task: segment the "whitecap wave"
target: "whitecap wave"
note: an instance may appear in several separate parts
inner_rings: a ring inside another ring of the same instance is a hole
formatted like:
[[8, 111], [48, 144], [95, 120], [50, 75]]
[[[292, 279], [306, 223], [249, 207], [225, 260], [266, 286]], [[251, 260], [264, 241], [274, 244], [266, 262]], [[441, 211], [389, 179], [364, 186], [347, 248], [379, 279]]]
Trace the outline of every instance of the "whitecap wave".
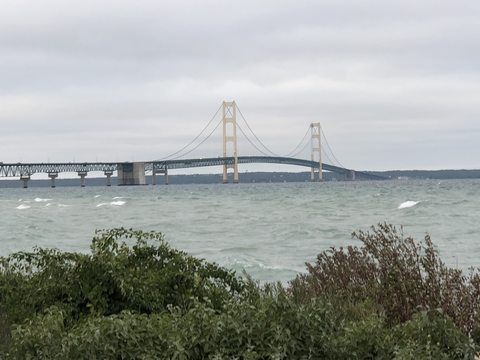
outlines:
[[125, 198], [121, 196], [116, 196], [111, 199], [113, 200]]
[[35, 198], [34, 201], [37, 202], [47, 202], [53, 200], [51, 199]]
[[101, 196], [102, 195], [95, 195], [94, 198], [97, 198]]
[[110, 203], [110, 205], [115, 206], [121, 206], [125, 204], [127, 202], [123, 201], [114, 201]]
[[47, 207], [51, 206], [51, 203], [47, 203], [46, 205], [45, 203], [45, 207]]
[[229, 266], [243, 268], [249, 270], [253, 269], [270, 270], [274, 270], [291, 271], [299, 273], [303, 271], [303, 269], [288, 267], [277, 265], [269, 265], [258, 259], [248, 257], [240, 256], [239, 257], [229, 258], [226, 262]]
[[401, 203], [398, 207], [398, 209], [401, 209], [413, 207], [417, 205], [421, 201], [409, 201], [411, 200]]
[[31, 206], [23, 204], [20, 205], [15, 208], [21, 210], [30, 208]]
[[121, 206], [125, 204], [127, 202], [123, 201], [112, 201], [114, 202], [106, 203], [100, 203], [95, 206], [98, 207], [102, 207], [107, 205], [116, 206]]

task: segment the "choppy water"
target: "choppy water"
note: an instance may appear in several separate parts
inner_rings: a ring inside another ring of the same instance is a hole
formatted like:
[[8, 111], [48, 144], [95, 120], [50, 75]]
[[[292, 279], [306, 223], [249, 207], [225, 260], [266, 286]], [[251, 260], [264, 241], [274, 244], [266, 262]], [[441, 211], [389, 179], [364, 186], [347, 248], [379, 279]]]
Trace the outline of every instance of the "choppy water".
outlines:
[[457, 181], [346, 182], [281, 184], [191, 185], [128, 187], [115, 187], [0, 189], [0, 256], [19, 250], [30, 250], [33, 246], [54, 247], [71, 251], [87, 251], [95, 229], [124, 226], [164, 232], [168, 242], [177, 248], [237, 270], [244, 269], [260, 281], [288, 280], [304, 270], [306, 261], [313, 261], [317, 253], [331, 246], [340, 246], [354, 243], [350, 236], [351, 232], [381, 222], [403, 225], [405, 233], [420, 238], [429, 233], [438, 247], [443, 258], [449, 265], [464, 268], [480, 265], [480, 180]]

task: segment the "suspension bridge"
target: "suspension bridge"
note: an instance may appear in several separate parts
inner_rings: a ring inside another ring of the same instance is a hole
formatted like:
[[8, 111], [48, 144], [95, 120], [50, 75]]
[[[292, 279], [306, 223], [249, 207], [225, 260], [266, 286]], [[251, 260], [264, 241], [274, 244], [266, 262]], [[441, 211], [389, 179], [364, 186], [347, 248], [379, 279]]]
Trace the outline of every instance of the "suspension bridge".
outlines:
[[[345, 180], [381, 180], [385, 178], [370, 173], [358, 171], [344, 167], [336, 158], [319, 123], [311, 123], [302, 139], [292, 151], [283, 156], [275, 153], [268, 148], [255, 133], [234, 101], [229, 102], [224, 101], [215, 114], [207, 124], [195, 138], [180, 149], [163, 158], [154, 160], [134, 162], [31, 163], [0, 163], [0, 177], [18, 177], [22, 182], [25, 189], [33, 174], [46, 174], [51, 180], [51, 187], [55, 187], [55, 181], [60, 173], [76, 173], [80, 178], [80, 186], [85, 187], [85, 179], [89, 172], [103, 172], [106, 178], [106, 185], [111, 187], [111, 177], [117, 175], [117, 185], [146, 185], [146, 175], [151, 175], [152, 185], [156, 185], [158, 175], [164, 176], [164, 183], [168, 184], [168, 170], [216, 166], [223, 166], [223, 182], [228, 184], [230, 171], [233, 183], [239, 183], [239, 176], [238, 165], [256, 163], [292, 165], [311, 169], [311, 181], [324, 181], [324, 172], [332, 172], [337, 174]], [[211, 137], [222, 124], [223, 130], [223, 156], [200, 158], [187, 158]], [[238, 156], [238, 133], [242, 135], [246, 142], [262, 155]], [[308, 150], [311, 158], [307, 159], [297, 157]], [[214, 123], [221, 109], [221, 121]], [[241, 126], [238, 117], [242, 120], [245, 128]]]

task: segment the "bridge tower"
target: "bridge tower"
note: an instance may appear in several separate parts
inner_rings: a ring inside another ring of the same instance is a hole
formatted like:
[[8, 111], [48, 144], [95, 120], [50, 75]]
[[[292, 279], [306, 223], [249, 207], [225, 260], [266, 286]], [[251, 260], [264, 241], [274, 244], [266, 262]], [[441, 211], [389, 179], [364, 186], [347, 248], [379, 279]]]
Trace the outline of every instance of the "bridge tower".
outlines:
[[223, 169], [223, 183], [228, 183], [228, 168], [233, 168], [233, 183], [238, 183], [238, 168], [237, 145], [237, 130], [236, 113], [237, 109], [235, 101], [229, 102], [223, 100], [223, 109], [222, 113], [223, 117], [223, 157], [226, 158], [227, 157], [228, 143], [232, 143], [233, 151], [233, 157], [234, 161], [232, 165], [227, 165], [225, 162]]
[[318, 172], [318, 181], [323, 181], [322, 157], [321, 150], [321, 128], [320, 123], [310, 123], [311, 133], [311, 160], [317, 162], [318, 160], [319, 165], [318, 169], [313, 167], [311, 169], [311, 182], [316, 181], [317, 178], [315, 174]]

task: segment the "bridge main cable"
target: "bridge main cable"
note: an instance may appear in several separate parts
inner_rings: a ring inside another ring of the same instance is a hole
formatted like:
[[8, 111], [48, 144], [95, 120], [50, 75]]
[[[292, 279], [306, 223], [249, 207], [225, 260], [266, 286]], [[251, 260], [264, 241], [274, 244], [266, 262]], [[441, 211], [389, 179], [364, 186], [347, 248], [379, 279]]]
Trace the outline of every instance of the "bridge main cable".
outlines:
[[[330, 146], [328, 141], [325, 135], [324, 131], [322, 131], [322, 136], [325, 141], [326, 144], [331, 153], [333, 158], [339, 166], [345, 168], [345, 167], [336, 157], [331, 147]], [[326, 154], [326, 151], [325, 152]], [[333, 164], [333, 161], [332, 162]]]
[[[237, 108], [241, 117], [248, 128], [254, 137], [263, 148], [269, 153], [274, 156], [279, 157], [285, 157], [292, 156], [291, 154], [295, 152], [297, 148], [299, 148], [303, 142], [307, 137], [310, 128], [307, 128], [307, 130], [305, 134], [299, 144], [291, 151], [285, 155], [281, 155], [277, 153], [274, 152], [263, 143], [250, 126], [249, 124], [238, 105], [237, 104]], [[268, 156], [268, 154], [267, 154], [261, 150], [255, 145], [253, 143], [246, 134], [237, 123], [237, 125], [249, 143], [253, 146], [261, 153], [264, 155]], [[304, 145], [304, 147], [299, 151], [302, 152], [306, 145]], [[295, 154], [296, 155], [299, 153]]]
[[198, 144], [196, 146], [185, 153], [182, 154], [176, 157], [169, 159], [171, 160], [175, 160], [180, 158], [189, 154], [195, 150], [202, 145], [205, 141], [209, 139], [217, 129], [222, 122], [222, 119], [220, 119], [220, 120], [212, 131]]
[[[183, 147], [177, 151], [161, 159], [160, 159], [156, 161], [166, 160], [180, 153], [194, 143], [205, 131], [210, 125], [216, 117], [222, 107], [222, 105], [221, 104], [213, 116], [207, 124], [200, 132], [196, 137]], [[205, 140], [202, 141], [202, 142], [193, 149], [188, 152], [177, 157], [174, 159], [177, 159], [190, 153], [201, 145]], [[213, 131], [208, 135], [206, 139], [210, 137], [216, 129], [218, 127], [218, 123], [217, 125]]]
[[[306, 146], [310, 145], [309, 144], [308, 140], [301, 149], [300, 147], [305, 140], [306, 140], [308, 135], [310, 131], [310, 127], [308, 127], [306, 132], [302, 139], [294, 149], [290, 152], [283, 156], [288, 157], [295, 157], [299, 154], [305, 150]], [[295, 151], [299, 148], [300, 148], [296, 153]]]

